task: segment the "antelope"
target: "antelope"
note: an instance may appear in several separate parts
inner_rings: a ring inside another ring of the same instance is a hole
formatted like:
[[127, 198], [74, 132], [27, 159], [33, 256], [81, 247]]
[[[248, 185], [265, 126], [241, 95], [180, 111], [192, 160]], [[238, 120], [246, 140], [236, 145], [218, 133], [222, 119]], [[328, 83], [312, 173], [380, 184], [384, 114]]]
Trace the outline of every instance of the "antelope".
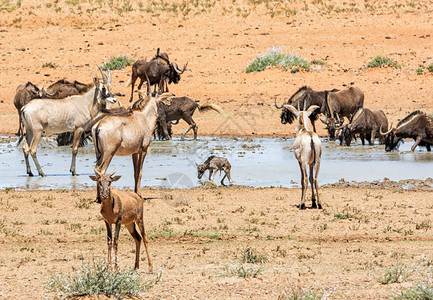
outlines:
[[[101, 199], [101, 208], [100, 212], [104, 219], [107, 231], [108, 259], [110, 267], [112, 266], [111, 257], [113, 247], [114, 249], [114, 266], [117, 271], [118, 239], [121, 225], [125, 225], [135, 241], [136, 247], [135, 269], [139, 268], [140, 247], [142, 239], [144, 244], [148, 261], [149, 272], [153, 273], [153, 267], [149, 253], [148, 246], [148, 240], [145, 231], [143, 221], [143, 200], [137, 194], [116, 189], [111, 188], [111, 183], [119, 180], [121, 176], [113, 176], [115, 171], [107, 175], [102, 174], [95, 169], [95, 175], [89, 175], [90, 179], [97, 182], [97, 189]], [[112, 224], [115, 224], [114, 242], [112, 235]], [[141, 232], [141, 237], [136, 228], [136, 224]]]
[[[300, 209], [305, 209], [305, 195], [308, 187], [307, 168], [309, 164], [309, 179], [312, 190], [312, 208], [323, 209], [319, 199], [318, 188], [318, 176], [320, 165], [322, 148], [321, 150], [321, 142], [317, 134], [311, 130], [312, 125], [309, 116], [319, 107], [315, 105], [310, 106], [307, 111], [299, 111], [291, 105], [284, 105], [284, 107], [291, 111], [296, 116], [297, 120], [296, 135], [293, 148], [295, 156], [299, 164], [301, 172], [301, 176], [302, 192]], [[317, 200], [317, 206], [316, 203], [316, 198]]]
[[92, 138], [95, 146], [96, 158], [96, 168], [101, 174], [105, 173], [114, 155], [126, 156], [127, 155], [132, 155], [135, 185], [134, 192], [140, 195], [140, 187], [143, 163], [145, 158], [155, 129], [157, 117], [157, 101], [172, 96], [170, 93], [164, 93], [158, 99], [150, 96], [150, 85], [148, 80], [148, 97], [139, 92], [141, 99], [134, 103], [133, 108], [127, 113], [123, 115], [108, 115], [95, 124], [92, 129]]
[[[73, 131], [74, 135], [72, 149], [72, 158], [70, 170], [73, 176], [77, 175], [76, 170], [76, 159], [80, 139], [83, 132], [102, 117], [106, 108], [106, 102], [115, 103], [116, 99], [111, 92], [111, 73], [108, 69], [108, 78], [98, 65], [104, 82], [100, 83], [99, 79], [95, 75], [94, 80], [95, 86], [86, 93], [82, 95], [74, 95], [61, 100], [49, 99], [35, 99], [23, 107], [20, 112], [26, 129], [26, 142], [23, 149], [28, 175], [33, 176], [29, 163], [28, 154], [30, 153], [40, 176], [46, 176], [39, 163], [36, 154], [37, 148], [43, 132], [48, 133], [60, 133], [69, 131]], [[20, 138], [20, 140], [24, 137], [24, 133]]]

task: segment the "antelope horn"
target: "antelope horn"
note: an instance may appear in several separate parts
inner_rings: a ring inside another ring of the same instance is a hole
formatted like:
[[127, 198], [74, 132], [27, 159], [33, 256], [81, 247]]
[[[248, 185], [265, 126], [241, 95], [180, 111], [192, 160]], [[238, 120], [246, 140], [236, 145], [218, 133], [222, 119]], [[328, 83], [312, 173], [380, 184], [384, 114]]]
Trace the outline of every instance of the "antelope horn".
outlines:
[[306, 102], [304, 97], [304, 100], [303, 111], [307, 110], [306, 109]]
[[111, 78], [112, 80], [111, 73], [111, 72], [109, 68], [107, 66], [108, 74], [108, 84], [111, 84]]
[[108, 83], [107, 80], [107, 78], [103, 71], [99, 65], [97, 65], [97, 66], [100, 71], [102, 75], [103, 81], [104, 84]]
[[276, 98], [277, 98], [275, 95], [274, 101], [275, 107], [278, 109], [282, 109], [283, 107], [283, 105], [279, 106], [277, 105]]
[[116, 167], [113, 172], [108, 175], [110, 177], [111, 177], [115, 174], [116, 170]]
[[382, 136], [383, 134], [383, 136], [388, 134], [393, 130], [392, 125], [391, 123], [391, 130], [390, 128], [387, 132], [383, 133], [382, 130], [382, 126], [380, 126], [380, 130], [379, 131]]
[[96, 165], [94, 168], [94, 170], [95, 174], [99, 176], [103, 176], [102, 175], [98, 170]]

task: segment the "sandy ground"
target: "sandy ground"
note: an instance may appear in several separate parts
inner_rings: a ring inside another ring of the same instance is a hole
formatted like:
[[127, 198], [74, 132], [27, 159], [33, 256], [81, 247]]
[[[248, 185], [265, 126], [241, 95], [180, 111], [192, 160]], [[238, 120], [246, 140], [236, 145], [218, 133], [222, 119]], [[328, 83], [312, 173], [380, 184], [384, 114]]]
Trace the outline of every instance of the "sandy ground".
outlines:
[[[422, 281], [432, 257], [432, 226], [433, 198], [431, 192], [394, 189], [325, 188], [319, 190], [325, 209], [298, 211], [300, 190], [279, 188], [257, 189], [242, 187], [212, 189], [198, 188], [190, 190], [145, 190], [144, 194], [151, 199], [144, 203], [145, 226], [150, 240], [150, 251], [156, 273], [162, 273], [161, 281], [141, 297], [156, 299], [274, 299], [295, 288], [320, 292], [332, 299], [376, 299], [389, 297], [401, 289]], [[99, 204], [94, 203], [95, 191], [0, 191], [1, 216], [0, 223], [1, 250], [0, 255], [0, 295], [8, 299], [38, 299], [55, 297], [43, 287], [50, 273], [70, 273], [81, 265], [83, 260], [106, 256], [105, 226], [99, 216]], [[119, 262], [121, 268], [133, 267], [135, 244], [124, 227], [120, 235]], [[384, 278], [387, 268], [401, 266], [410, 276], [401, 283], [382, 284], [377, 281]], [[251, 247], [268, 259], [258, 264], [241, 263], [242, 252]], [[236, 272], [242, 266], [249, 270], [261, 270], [257, 278], [242, 278]], [[142, 250], [141, 273], [143, 278], [152, 279], [157, 275], [147, 274], [147, 261]]]
[[[134, 59], [151, 58], [159, 47], [181, 66], [188, 61], [188, 67], [178, 85], [171, 85], [169, 89], [177, 95], [186, 95], [203, 103], [212, 102], [221, 106], [227, 114], [196, 113], [199, 135], [226, 136], [294, 136], [294, 125], [280, 125], [279, 112], [273, 105], [275, 96], [280, 103], [305, 84], [318, 90], [356, 85], [365, 92], [365, 107], [383, 110], [393, 124], [415, 109], [433, 113], [432, 92], [433, 74], [424, 68], [422, 76], [415, 73], [417, 69], [432, 63], [432, 3], [416, 1], [282, 1], [179, 1], [169, 2], [60, 0], [56, 1], [0, 1], [0, 135], [13, 136], [18, 129], [18, 115], [13, 104], [16, 87], [29, 81], [46, 86], [62, 78], [90, 82], [98, 74], [96, 66], [120, 54]], [[294, 289], [317, 291], [332, 299], [369, 299], [388, 298], [400, 289], [422, 281], [433, 252], [431, 218], [433, 199], [430, 191], [406, 191], [392, 185], [382, 189], [371, 189], [368, 185], [355, 188], [342, 185], [319, 190], [326, 209], [298, 211], [300, 190], [281, 189], [224, 188], [162, 191], [146, 190], [146, 196], [154, 198], [145, 203], [145, 222], [151, 241], [151, 251], [156, 270], [162, 273], [162, 281], [141, 297], [161, 299], [243, 298], [276, 299]], [[93, 203], [94, 191], [0, 191], [0, 299], [39, 299], [55, 297], [43, 287], [51, 272], [65, 274], [80, 266], [83, 260], [106, 255], [105, 231], [98, 205]], [[255, 73], [246, 73], [245, 68], [254, 58], [275, 46], [309, 60], [317, 59], [327, 63], [310, 72], [289, 73], [277, 68]], [[267, 261], [257, 265], [243, 264], [245, 269], [261, 271], [259, 277], [244, 279], [236, 274], [242, 264], [239, 259], [248, 246], [267, 256]], [[126, 85], [132, 67], [113, 71], [113, 90], [126, 96], [118, 97], [126, 106], [130, 93]], [[379, 283], [387, 268], [401, 265], [411, 274], [404, 282], [385, 285]], [[123, 228], [121, 236], [120, 265], [127, 268], [133, 264], [132, 240]], [[365, 68], [377, 54], [397, 60], [401, 68]], [[156, 276], [145, 273], [146, 260], [141, 262], [143, 278], [151, 279]], [[183, 122], [173, 128], [177, 135], [187, 128]], [[320, 135], [326, 134], [320, 125]]]

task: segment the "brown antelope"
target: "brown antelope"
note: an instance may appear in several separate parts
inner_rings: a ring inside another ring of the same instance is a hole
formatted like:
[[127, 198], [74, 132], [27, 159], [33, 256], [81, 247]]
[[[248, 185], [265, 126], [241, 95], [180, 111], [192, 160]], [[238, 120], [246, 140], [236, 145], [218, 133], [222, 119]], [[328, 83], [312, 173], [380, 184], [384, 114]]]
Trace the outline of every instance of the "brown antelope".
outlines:
[[[284, 105], [284, 107], [291, 111], [296, 116], [297, 120], [296, 135], [293, 147], [294, 154], [299, 164], [301, 172], [301, 176], [302, 192], [300, 209], [305, 209], [305, 198], [308, 185], [307, 168], [309, 165], [309, 179], [312, 190], [312, 208], [322, 208], [318, 192], [318, 176], [321, 158], [321, 142], [317, 134], [311, 130], [312, 126], [309, 116], [312, 112], [318, 108], [316, 105], [310, 106], [307, 111], [299, 111], [291, 105]], [[317, 200], [317, 206], [316, 203], [316, 198]]]
[[[143, 221], [143, 200], [137, 194], [116, 189], [111, 188], [111, 183], [120, 179], [121, 176], [113, 176], [115, 171], [107, 175], [99, 173], [95, 168], [96, 175], [89, 176], [92, 180], [97, 182], [97, 189], [102, 202], [100, 211], [105, 221], [107, 232], [108, 256], [108, 261], [111, 268], [111, 258], [112, 248], [114, 248], [114, 261], [115, 269], [117, 269], [118, 240], [121, 225], [125, 225], [135, 241], [136, 247], [135, 269], [139, 268], [140, 247], [142, 238], [144, 244], [148, 260], [149, 272], [153, 273], [153, 267], [149, 253], [148, 246], [148, 240], [145, 231]], [[112, 235], [112, 224], [115, 224], [114, 241]], [[136, 224], [141, 232], [141, 237], [136, 228]]]
[[[42, 170], [36, 156], [37, 147], [41, 138], [43, 132], [48, 133], [59, 133], [73, 131], [74, 135], [72, 149], [72, 160], [70, 169], [71, 175], [76, 175], [75, 165], [79, 142], [82, 134], [86, 129], [91, 127], [99, 118], [103, 116], [106, 108], [106, 102], [115, 103], [116, 99], [111, 92], [111, 73], [108, 69], [108, 77], [103, 73], [102, 69], [98, 66], [103, 78], [102, 84], [97, 77], [94, 77], [95, 86], [85, 94], [71, 96], [64, 99], [36, 99], [30, 102], [21, 109], [21, 113], [26, 130], [26, 142], [23, 149], [28, 175], [33, 176], [29, 163], [28, 154], [31, 154], [40, 176], [46, 176]], [[20, 139], [24, 136], [24, 133]]]
[[[132, 155], [134, 171], [135, 186], [134, 191], [140, 195], [140, 187], [143, 163], [151, 141], [156, 124], [157, 116], [157, 101], [172, 96], [170, 93], [165, 93], [158, 98], [148, 96], [144, 96], [140, 93], [141, 99], [134, 103], [133, 107], [127, 114], [121, 115], [109, 115], [105, 117], [93, 126], [92, 131], [92, 136], [95, 147], [96, 157], [97, 158], [96, 169], [104, 175], [114, 155], [126, 156], [127, 155]], [[150, 85], [148, 81], [148, 95], [150, 95]]]

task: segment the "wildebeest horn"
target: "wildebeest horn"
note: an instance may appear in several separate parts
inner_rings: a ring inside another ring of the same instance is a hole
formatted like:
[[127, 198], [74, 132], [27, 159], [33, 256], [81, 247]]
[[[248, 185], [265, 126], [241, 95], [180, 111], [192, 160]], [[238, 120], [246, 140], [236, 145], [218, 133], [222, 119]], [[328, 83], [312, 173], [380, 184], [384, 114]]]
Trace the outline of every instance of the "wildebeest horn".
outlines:
[[185, 64], [182, 70], [180, 70], [175, 62], [173, 62], [172, 65], [174, 69], [178, 74], [182, 74], [185, 70], [188, 64], [188, 62]]
[[391, 126], [389, 127], [391, 127], [387, 132], [383, 133], [382, 130], [382, 126], [380, 126], [380, 130], [379, 131], [381, 135], [384, 135], [382, 136], [389, 134], [393, 129], [392, 124], [391, 122]]
[[177, 121], [171, 121], [171, 124], [176, 125], [179, 123], [179, 120], [175, 120]]
[[320, 119], [324, 124], [328, 125], [330, 123], [326, 120], [323, 120], [321, 117]]
[[340, 124], [344, 122], [344, 119], [343, 122], [340, 120], [338, 113], [336, 114], [337, 116], [337, 123]]
[[101, 73], [103, 79], [103, 83], [106, 84], [108, 83], [107, 77], [104, 73], [100, 66], [99, 65], [97, 66]]
[[283, 107], [283, 105], [279, 106], [277, 105], [276, 100], [277, 97], [275, 95], [274, 99], [275, 107], [278, 109], [282, 109]]

